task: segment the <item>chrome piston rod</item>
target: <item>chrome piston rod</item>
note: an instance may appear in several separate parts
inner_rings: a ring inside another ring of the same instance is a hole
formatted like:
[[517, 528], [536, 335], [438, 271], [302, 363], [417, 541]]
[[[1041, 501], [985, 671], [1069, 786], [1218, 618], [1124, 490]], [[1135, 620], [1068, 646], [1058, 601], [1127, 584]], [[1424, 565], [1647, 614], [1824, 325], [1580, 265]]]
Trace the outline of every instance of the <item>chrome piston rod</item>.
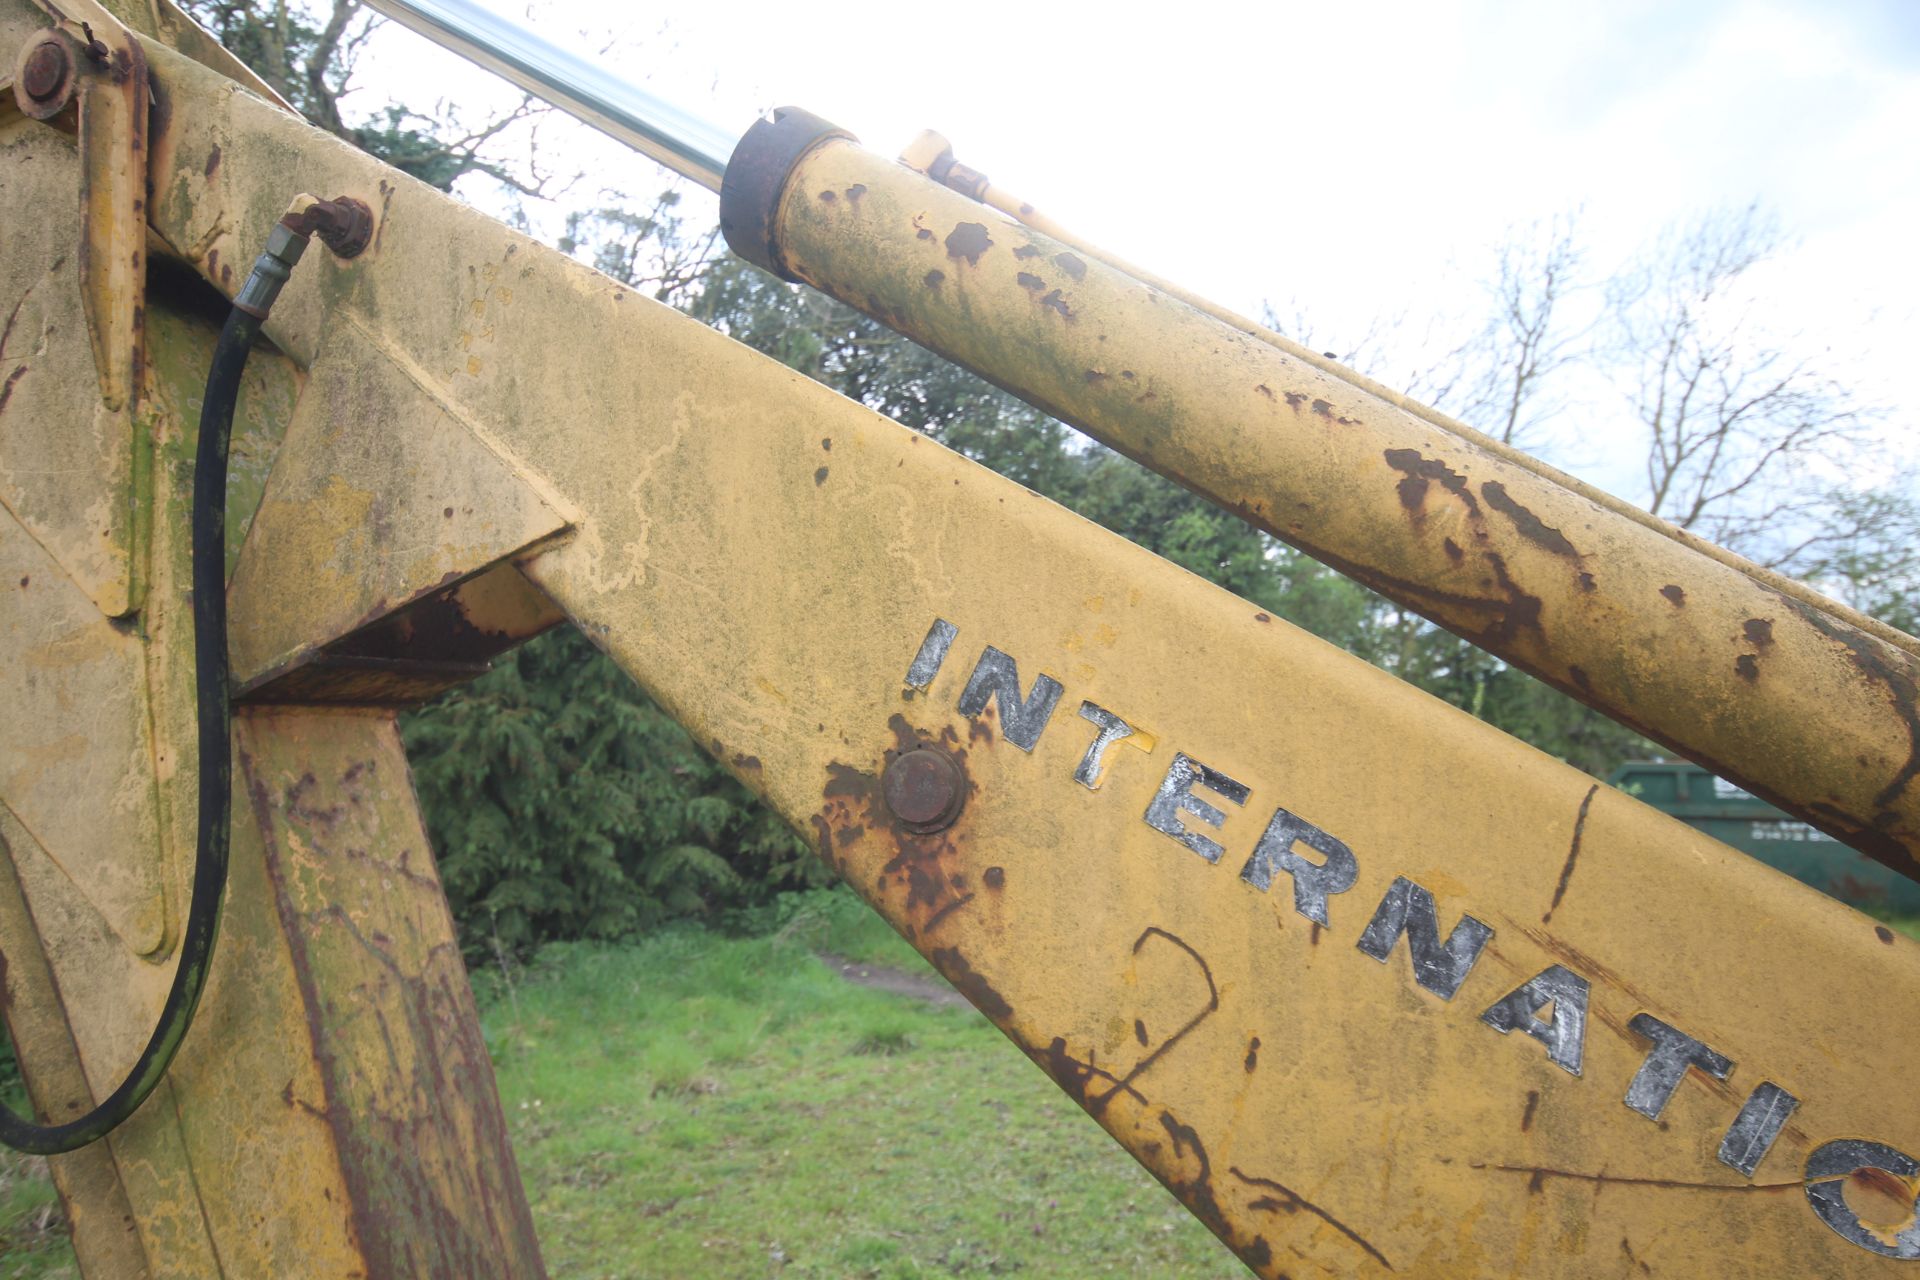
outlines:
[[668, 168], [717, 193], [727, 164], [738, 137], [625, 81], [597, 61], [555, 45], [518, 24], [468, 0], [364, 0], [369, 7], [573, 115]]

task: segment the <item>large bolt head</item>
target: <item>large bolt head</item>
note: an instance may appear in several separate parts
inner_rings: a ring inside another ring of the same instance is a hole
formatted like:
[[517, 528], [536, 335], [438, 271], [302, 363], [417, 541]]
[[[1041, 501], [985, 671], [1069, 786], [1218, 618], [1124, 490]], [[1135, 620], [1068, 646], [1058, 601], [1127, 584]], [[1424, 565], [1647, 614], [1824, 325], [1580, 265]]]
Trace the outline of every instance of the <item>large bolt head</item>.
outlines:
[[888, 764], [883, 774], [882, 787], [887, 810], [908, 830], [925, 834], [945, 829], [956, 820], [964, 803], [966, 783], [957, 763], [946, 753], [933, 748], [923, 747], [903, 753]]
[[29, 98], [37, 102], [47, 102], [58, 95], [69, 72], [69, 61], [66, 49], [58, 40], [45, 40], [30, 52], [22, 69], [21, 86]]

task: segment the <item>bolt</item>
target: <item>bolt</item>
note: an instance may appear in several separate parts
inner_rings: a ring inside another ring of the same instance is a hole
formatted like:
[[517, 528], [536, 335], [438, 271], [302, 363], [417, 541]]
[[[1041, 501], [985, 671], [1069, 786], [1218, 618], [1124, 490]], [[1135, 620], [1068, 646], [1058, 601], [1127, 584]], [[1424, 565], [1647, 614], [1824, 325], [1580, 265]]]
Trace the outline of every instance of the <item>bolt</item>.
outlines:
[[65, 46], [56, 40], [47, 40], [38, 45], [30, 54], [23, 69], [22, 86], [29, 98], [36, 102], [47, 102], [57, 96], [70, 70]]
[[888, 810], [909, 831], [925, 834], [940, 831], [951, 825], [959, 815], [965, 799], [965, 782], [958, 765], [949, 755], [934, 748], [923, 747], [901, 754], [887, 765], [882, 780], [883, 794]]

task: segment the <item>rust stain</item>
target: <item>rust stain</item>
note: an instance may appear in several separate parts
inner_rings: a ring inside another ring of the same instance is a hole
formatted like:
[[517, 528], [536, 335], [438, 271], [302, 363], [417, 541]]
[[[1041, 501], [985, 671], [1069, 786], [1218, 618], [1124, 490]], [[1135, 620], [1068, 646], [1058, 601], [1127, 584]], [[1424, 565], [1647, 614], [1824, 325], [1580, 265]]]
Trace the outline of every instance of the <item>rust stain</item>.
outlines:
[[1083, 261], [1070, 252], [1062, 252], [1055, 255], [1052, 260], [1055, 265], [1072, 279], [1077, 282], [1084, 280], [1087, 268]]
[[955, 260], [964, 260], [971, 266], [978, 266], [981, 257], [991, 248], [993, 243], [984, 224], [963, 222], [958, 224], [945, 240], [948, 257]]
[[[943, 921], [949, 916], [973, 901], [976, 895], [967, 893], [952, 900], [929, 916], [922, 927], [922, 934], [929, 934]], [[952, 882], [957, 888], [962, 882], [959, 877], [953, 877]]]
[[1534, 513], [1510, 496], [1500, 482], [1488, 481], [1481, 484], [1481, 492], [1489, 507], [1510, 519], [1521, 536], [1552, 553], [1578, 560], [1579, 554], [1567, 538], [1557, 529], [1547, 525]]
[[934, 948], [928, 954], [929, 959], [945, 978], [987, 1016], [999, 1022], [1012, 1016], [1012, 1008], [984, 977], [973, 970], [963, 955], [955, 948]]
[[[829, 778], [822, 792], [823, 807], [813, 822], [825, 845], [827, 833], [837, 833], [836, 842], [845, 845], [870, 833], [884, 835], [891, 843], [893, 856], [885, 863], [869, 894], [877, 907], [890, 892], [904, 889], [904, 897], [884, 909], [904, 917], [900, 925], [911, 939], [971, 902], [974, 894], [961, 892], [965, 879], [951, 872], [949, 860], [965, 827], [955, 827], [939, 833], [916, 833], [902, 825], [887, 806], [878, 781], [886, 765], [903, 753], [923, 747], [934, 747], [956, 762], [968, 793], [975, 788], [966, 771], [966, 751], [952, 728], [943, 728], [937, 738], [914, 728], [897, 712], [887, 721], [895, 743], [885, 751], [881, 767], [872, 773], [837, 762], [829, 765]], [[985, 876], [989, 888], [997, 888], [1004, 872]], [[829, 857], [830, 864], [845, 873], [845, 867]]]
[[810, 822], [815, 831], [817, 851], [824, 862], [837, 870], [840, 869], [840, 861], [834, 851], [833, 832], [827, 820], [823, 815], [815, 814], [810, 817]]
[[1228, 1171], [1243, 1183], [1269, 1191], [1273, 1195], [1254, 1200], [1250, 1208], [1293, 1213], [1303, 1210], [1320, 1219], [1365, 1252], [1389, 1271], [1396, 1270], [1390, 1260], [1364, 1237], [1328, 1211], [1280, 1182], [1267, 1178], [1249, 1175], [1231, 1165]]
[[1031, 1055], [1049, 1074], [1059, 1087], [1085, 1109], [1093, 1111], [1088, 1099], [1089, 1085], [1095, 1078], [1115, 1083], [1116, 1092], [1123, 1092], [1144, 1105], [1146, 1100], [1137, 1089], [1120, 1082], [1118, 1078], [1090, 1061], [1082, 1061], [1069, 1054], [1064, 1037], [1054, 1037], [1045, 1052]]
[[[1436, 483], [1463, 502], [1470, 514], [1477, 515], [1479, 511], [1478, 503], [1469, 489], [1466, 477], [1455, 472], [1441, 460], [1426, 458], [1415, 449], [1396, 448], [1384, 451], [1384, 459], [1390, 467], [1404, 475], [1397, 487], [1402, 505], [1410, 512], [1421, 511], [1430, 484]], [[1324, 402], [1315, 401], [1316, 408]]]
[[1529, 1174], [1531, 1183], [1536, 1186], [1550, 1179], [1566, 1179], [1613, 1186], [1638, 1186], [1682, 1190], [1695, 1190], [1740, 1193], [1767, 1193], [1801, 1189], [1804, 1184], [1797, 1181], [1777, 1183], [1703, 1183], [1664, 1179], [1609, 1175], [1605, 1173], [1589, 1173], [1548, 1167], [1471, 1162], [1469, 1166], [1475, 1170]]
[[1597, 783], [1589, 787], [1580, 805], [1569, 849], [1548, 909], [1543, 915], [1541, 921], [1543, 925], [1550, 923], [1553, 913], [1561, 904], [1568, 887], [1580, 851], [1583, 834], [1591, 803], [1598, 789]]
[[0, 355], [4, 355], [9, 340], [21, 309], [28, 296], [32, 293], [34, 287], [30, 286], [22, 294], [12, 308], [4, 325], [0, 327]]
[[6, 379], [4, 383], [0, 383], [0, 413], [4, 413], [15, 386], [28, 370], [28, 366], [23, 364], [16, 367]]
[[[1867, 636], [1830, 620], [1817, 610], [1788, 599], [1786, 603], [1829, 639], [1846, 648], [1850, 660], [1864, 675], [1884, 686], [1909, 736], [1909, 756], [1903, 766], [1871, 802], [1882, 811], [1895, 802], [1920, 771], [1920, 696], [1911, 664], [1895, 667]], [[1875, 831], [1858, 833], [1859, 848], [1913, 879], [1920, 879], [1920, 865], [1909, 848], [1892, 837]], [[1874, 815], [1874, 822], [1893, 823], [1897, 816], [1889, 812]], [[1870, 834], [1882, 837], [1870, 847], [1866, 836]]]
[[1233, 1234], [1213, 1190], [1211, 1162], [1204, 1145], [1195, 1129], [1178, 1121], [1169, 1110], [1162, 1109], [1159, 1120], [1170, 1140], [1174, 1157], [1178, 1158], [1191, 1152], [1198, 1165], [1198, 1171], [1192, 1178], [1175, 1180], [1171, 1171], [1161, 1171], [1162, 1181], [1193, 1213], [1223, 1238], [1231, 1239]]

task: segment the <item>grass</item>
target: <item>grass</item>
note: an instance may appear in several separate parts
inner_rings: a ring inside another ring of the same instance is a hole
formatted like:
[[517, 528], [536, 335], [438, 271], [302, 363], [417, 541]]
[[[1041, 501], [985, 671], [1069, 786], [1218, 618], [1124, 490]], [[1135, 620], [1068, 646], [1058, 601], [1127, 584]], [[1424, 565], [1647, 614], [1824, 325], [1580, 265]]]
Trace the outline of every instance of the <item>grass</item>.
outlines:
[[[24, 1156], [0, 1146], [0, 1280], [78, 1280], [79, 1272], [73, 1256], [62, 1208], [55, 1193], [44, 1157]], [[25, 1111], [24, 1097], [8, 1097], [5, 1102], [17, 1111]]]
[[[474, 974], [510, 1130], [548, 1265], [554, 1277], [632, 1280], [977, 1277], [1245, 1277], [1236, 1261], [976, 1013], [852, 986], [815, 958], [815, 950], [932, 975], [922, 960], [849, 896], [816, 893], [784, 912], [771, 936], [738, 939], [693, 929], [670, 930], [639, 944], [551, 946], [525, 968]], [[65, 1280], [78, 1275], [44, 1162], [0, 1151], [0, 1280]], [[1920, 938], [1920, 919], [1893, 919], [1889, 924]]]
[[523, 1176], [550, 1269], [561, 1277], [907, 1277], [1025, 1275], [1041, 1277], [1245, 1277], [1246, 1270], [977, 1014], [851, 986], [812, 956], [820, 947], [862, 962], [932, 972], [878, 921], [848, 899], [823, 897], [774, 938], [743, 940], [673, 932], [631, 948], [555, 947], [510, 984], [491, 977], [485, 1022]]

